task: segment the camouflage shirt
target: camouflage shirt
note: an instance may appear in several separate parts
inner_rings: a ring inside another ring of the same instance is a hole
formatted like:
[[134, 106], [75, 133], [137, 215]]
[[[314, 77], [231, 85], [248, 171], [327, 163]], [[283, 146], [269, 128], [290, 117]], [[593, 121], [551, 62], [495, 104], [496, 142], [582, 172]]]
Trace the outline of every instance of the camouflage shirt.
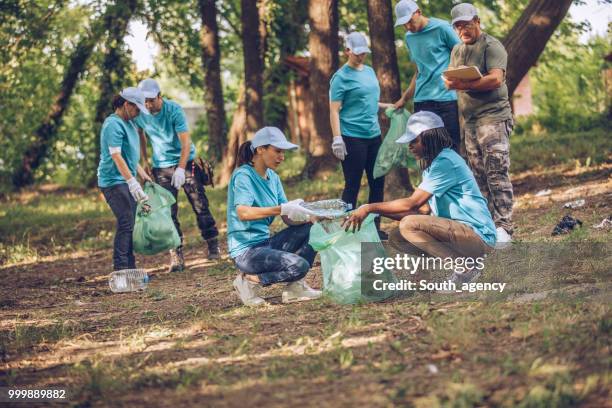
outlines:
[[[507, 86], [505, 80], [499, 88], [488, 91], [457, 91], [460, 114], [466, 123], [478, 125], [498, 123], [512, 118]], [[460, 43], [452, 49], [449, 67], [468, 66], [477, 66], [483, 75], [487, 75], [491, 69], [498, 68], [503, 70], [505, 75], [507, 64], [507, 53], [500, 41], [483, 32], [473, 44]]]

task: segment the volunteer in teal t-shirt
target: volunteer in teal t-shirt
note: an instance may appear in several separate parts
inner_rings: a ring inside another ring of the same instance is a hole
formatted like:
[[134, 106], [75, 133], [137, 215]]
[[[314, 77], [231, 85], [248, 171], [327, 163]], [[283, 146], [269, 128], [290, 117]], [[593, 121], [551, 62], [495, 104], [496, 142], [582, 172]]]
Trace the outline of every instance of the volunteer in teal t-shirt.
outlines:
[[406, 29], [405, 41], [411, 60], [416, 64], [416, 69], [409, 86], [400, 99], [394, 104], [397, 109], [402, 108], [410, 99], [414, 99], [414, 111], [432, 111], [441, 117], [454, 142], [454, 148], [458, 151], [460, 144], [460, 130], [458, 116], [457, 93], [447, 89], [442, 78], [443, 72], [447, 70], [449, 65], [451, 52], [454, 46], [461, 42], [449, 22], [440, 19], [424, 16], [414, 1], [410, 0], [402, 0], [395, 6], [396, 21], [395, 26], [402, 26]]
[[[495, 226], [488, 210], [486, 201], [483, 197], [472, 173], [463, 159], [452, 148], [452, 142], [441, 118], [432, 112], [422, 111], [412, 115], [407, 124], [406, 132], [396, 143], [409, 143], [410, 152], [420, 161], [423, 172], [423, 181], [410, 197], [382, 203], [368, 204], [357, 209], [346, 222], [347, 226], [359, 226], [368, 213], [376, 213], [394, 219], [401, 220], [399, 228], [390, 233], [390, 243], [402, 251], [418, 256], [423, 254], [444, 259], [452, 258], [457, 266], [449, 279], [456, 283], [470, 282], [477, 279], [482, 270], [482, 264], [476, 261], [493, 248], [496, 242]], [[466, 262], [468, 257], [473, 259], [469, 266]]]
[[108, 204], [116, 218], [117, 228], [114, 241], [113, 260], [114, 271], [135, 268], [135, 260], [132, 247], [132, 234], [135, 220], [136, 202], [148, 199], [141, 186], [135, 178], [137, 173], [143, 180], [153, 181], [139, 165], [140, 150], [139, 139], [133, 120], [137, 117], [148, 114], [143, 93], [136, 88], [132, 87], [123, 90], [113, 98], [113, 103], [114, 112], [106, 118], [101, 129], [100, 138], [100, 158], [97, 172], [98, 178], [98, 184]]
[[[233, 285], [243, 303], [248, 306], [259, 306], [266, 302], [255, 293], [258, 286], [286, 282], [287, 286], [282, 295], [282, 303], [319, 298], [321, 292], [311, 288], [305, 283], [304, 278], [313, 263], [316, 253], [308, 243], [311, 224], [308, 217], [313, 214], [299, 203], [304, 200], [295, 200], [288, 202], [279, 177], [275, 170], [284, 159], [284, 150], [295, 150], [298, 146], [287, 141], [283, 133], [276, 127], [265, 127], [257, 131], [252, 141], [247, 141], [240, 146], [237, 159], [238, 167], [233, 173], [228, 188], [227, 215], [227, 235], [229, 252], [240, 272], [234, 281]], [[283, 220], [289, 227], [271, 237], [269, 227], [276, 215], [281, 215]]]
[[[345, 52], [348, 62], [334, 74], [330, 82], [330, 119], [333, 137], [332, 149], [335, 156], [341, 160], [345, 183], [342, 195], [342, 200], [350, 204], [355, 208], [364, 169], [367, 176], [369, 188], [368, 202], [375, 202], [383, 200], [384, 190], [384, 177], [374, 178], [373, 171], [375, 162], [381, 143], [381, 132], [378, 120], [378, 109], [389, 105], [379, 103], [380, 93], [380, 87], [374, 69], [364, 64], [367, 53], [371, 53], [366, 38], [363, 34], [355, 32], [348, 35], [345, 40], [346, 46]], [[381, 224], [377, 218], [377, 228]]]
[[140, 82], [139, 87], [145, 95], [147, 106], [152, 115], [137, 118], [135, 122], [141, 130], [141, 151], [145, 167], [148, 168], [147, 159], [147, 138], [152, 147], [153, 175], [157, 183], [172, 193], [177, 201], [171, 208], [171, 214], [178, 233], [181, 238], [181, 246], [170, 252], [170, 264], [168, 270], [172, 272], [184, 270], [183, 241], [183, 236], [178, 217], [178, 195], [179, 189], [183, 189], [193, 209], [202, 238], [206, 241], [208, 249], [208, 260], [214, 260], [219, 259], [218, 232], [214, 218], [210, 210], [203, 183], [203, 171], [195, 162], [195, 146], [191, 141], [185, 113], [179, 104], [173, 101], [162, 97], [160, 88], [157, 82], [150, 77]]

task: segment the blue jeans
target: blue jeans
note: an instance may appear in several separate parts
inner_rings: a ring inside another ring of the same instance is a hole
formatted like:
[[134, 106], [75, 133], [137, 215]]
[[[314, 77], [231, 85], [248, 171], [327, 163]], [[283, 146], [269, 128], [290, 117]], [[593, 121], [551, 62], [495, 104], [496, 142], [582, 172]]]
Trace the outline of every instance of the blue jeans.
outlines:
[[440, 116], [453, 141], [453, 148], [458, 154], [461, 144], [461, 137], [458, 113], [458, 105], [457, 101], [423, 101], [414, 103], [414, 109], [415, 113], [421, 111], [430, 111]]
[[130, 193], [127, 183], [122, 183], [115, 186], [100, 188], [117, 221], [117, 227], [114, 240], [113, 257], [113, 270], [131, 269], [136, 267], [133, 251], [133, 243], [132, 236], [134, 227], [136, 210], [137, 205]]
[[316, 253], [308, 243], [311, 223], [295, 226], [291, 226], [279, 232], [269, 239], [248, 249], [234, 259], [239, 270], [246, 274], [258, 276], [261, 284], [265, 286], [281, 282], [292, 282], [302, 279], [307, 273], [313, 263]]

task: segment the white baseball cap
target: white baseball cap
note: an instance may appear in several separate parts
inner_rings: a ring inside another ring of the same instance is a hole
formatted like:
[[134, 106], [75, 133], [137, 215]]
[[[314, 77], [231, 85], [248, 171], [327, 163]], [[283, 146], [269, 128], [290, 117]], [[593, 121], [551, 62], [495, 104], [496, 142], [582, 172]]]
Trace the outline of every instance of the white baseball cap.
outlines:
[[145, 97], [142, 91], [135, 87], [129, 87], [124, 89], [119, 93], [121, 97], [127, 101], [132, 103], [136, 105], [140, 110], [142, 112], [146, 114], [150, 114], [148, 110], [145, 105]]
[[417, 4], [412, 0], [402, 0], [396, 4], [395, 8], [395, 12], [396, 18], [395, 27], [403, 25], [410, 21], [413, 15], [419, 8]]
[[358, 55], [366, 53], [371, 53], [367, 40], [366, 36], [361, 33], [357, 32], [353, 32], [346, 36], [345, 41], [346, 48], [350, 49], [354, 54]]
[[156, 98], [159, 94], [161, 92], [160, 88], [158, 84], [153, 78], [148, 78], [143, 80], [139, 83], [138, 88], [142, 91], [146, 98]]
[[281, 130], [276, 127], [264, 127], [256, 132], [251, 142], [251, 150], [254, 151], [258, 147], [267, 145], [271, 145], [277, 148], [285, 150], [291, 150], [296, 149], [300, 146], [288, 142], [285, 136]]
[[468, 3], [462, 3], [453, 7], [451, 11], [452, 24], [454, 25], [456, 22], [465, 21], [470, 21], [474, 19], [474, 17], [478, 16], [478, 11], [472, 4]]
[[406, 133], [396, 140], [396, 143], [409, 143], [416, 139], [422, 132], [432, 129], [444, 127], [444, 123], [438, 115], [432, 112], [426, 111], [420, 111], [410, 116], [406, 126]]

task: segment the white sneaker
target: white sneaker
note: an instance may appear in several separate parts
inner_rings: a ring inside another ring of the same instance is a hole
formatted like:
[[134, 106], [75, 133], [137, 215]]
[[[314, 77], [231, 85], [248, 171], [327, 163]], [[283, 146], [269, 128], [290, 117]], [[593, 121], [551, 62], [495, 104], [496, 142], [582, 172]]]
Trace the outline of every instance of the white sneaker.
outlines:
[[499, 248], [503, 248], [509, 246], [512, 242], [512, 237], [511, 235], [507, 233], [505, 229], [501, 227], [497, 227], [496, 230], [496, 247]]
[[312, 288], [307, 285], [304, 279], [302, 279], [297, 281], [289, 283], [286, 288], [286, 289], [282, 294], [282, 302], [287, 303], [303, 301], [312, 300], [321, 297], [322, 293], [320, 290], [316, 290]]
[[254, 307], [263, 305], [266, 303], [264, 299], [258, 296], [256, 292], [256, 288], [260, 285], [251, 282], [244, 278], [243, 274], [239, 274], [236, 278], [233, 283], [233, 287], [234, 287], [239, 297], [245, 306]]

